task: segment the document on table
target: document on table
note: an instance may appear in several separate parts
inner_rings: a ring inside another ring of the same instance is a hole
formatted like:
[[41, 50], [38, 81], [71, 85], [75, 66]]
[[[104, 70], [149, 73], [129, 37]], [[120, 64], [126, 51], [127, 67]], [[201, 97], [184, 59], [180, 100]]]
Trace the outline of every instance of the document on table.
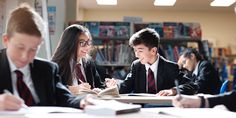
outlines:
[[142, 93], [131, 93], [127, 95], [130, 96], [136, 96], [149, 97], [157, 97], [157, 95], [156, 94]]
[[144, 111], [152, 112], [165, 115], [170, 116], [181, 118], [212, 118], [232, 118], [236, 116], [236, 113], [225, 110], [209, 108], [150, 108], [148, 109], [141, 109]]
[[21, 108], [20, 110], [16, 111], [0, 111], [0, 115], [21, 115], [35, 113], [82, 113], [82, 110], [77, 109], [68, 107], [40, 107], [36, 106], [38, 107]]

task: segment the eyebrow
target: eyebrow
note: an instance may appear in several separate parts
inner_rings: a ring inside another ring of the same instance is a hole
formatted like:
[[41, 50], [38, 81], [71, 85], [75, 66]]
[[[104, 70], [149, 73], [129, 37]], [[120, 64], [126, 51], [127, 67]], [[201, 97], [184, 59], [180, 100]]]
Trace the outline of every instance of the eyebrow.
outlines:
[[83, 42], [87, 41], [91, 41], [93, 40], [87, 39], [88, 40], [84, 39], [79, 39], [79, 41], [85, 41]]

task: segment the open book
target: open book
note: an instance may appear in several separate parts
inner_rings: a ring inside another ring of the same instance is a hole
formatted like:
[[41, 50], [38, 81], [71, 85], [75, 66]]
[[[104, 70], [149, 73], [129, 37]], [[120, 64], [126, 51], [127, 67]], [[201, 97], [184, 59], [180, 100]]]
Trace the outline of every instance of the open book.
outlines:
[[79, 95], [80, 94], [93, 94], [99, 96], [97, 97], [110, 96], [115, 97], [119, 97], [119, 91], [117, 86], [112, 87], [106, 88], [105, 89], [98, 91], [90, 90], [80, 91]]
[[105, 100], [92, 99], [88, 99], [88, 102], [95, 105], [90, 105], [86, 106], [84, 110], [86, 112], [84, 113], [90, 114], [97, 115], [112, 116], [121, 114], [137, 112], [140, 111], [141, 107], [141, 105], [137, 105], [124, 103], [113, 100], [109, 100], [105, 101]]

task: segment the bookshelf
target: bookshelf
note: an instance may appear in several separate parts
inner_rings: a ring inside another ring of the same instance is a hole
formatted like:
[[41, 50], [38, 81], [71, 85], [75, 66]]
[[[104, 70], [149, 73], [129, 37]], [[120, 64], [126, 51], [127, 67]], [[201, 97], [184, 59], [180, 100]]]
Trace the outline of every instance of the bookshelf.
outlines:
[[160, 35], [161, 40], [160, 42], [161, 46], [160, 46], [163, 51], [163, 56], [170, 60], [177, 62], [180, 53], [184, 48], [189, 47], [193, 47], [198, 49], [203, 54], [205, 54], [201, 37], [201, 33], [200, 24], [196, 23], [169, 22], [157, 23], [141, 23], [119, 22], [100, 22], [92, 21], [94, 22], [86, 21], [74, 21], [69, 23], [69, 25], [74, 23], [83, 25], [87, 27], [90, 31], [92, 35], [94, 44], [93, 58], [96, 62], [100, 70], [103, 70], [103, 75], [105, 72], [105, 77], [112, 77], [120, 79], [125, 79], [126, 75], [129, 70], [130, 65], [135, 58], [135, 56], [132, 48], [128, 46], [128, 41], [131, 35], [135, 32], [147, 27], [155, 29]]
[[170, 39], [166, 39], [162, 38], [160, 42], [160, 46], [163, 52], [162, 52], [164, 57], [169, 60], [176, 62], [177, 62], [180, 54], [185, 48], [194, 48], [198, 49], [200, 53], [201, 53], [204, 58], [208, 58], [208, 56], [206, 54], [205, 47], [204, 49], [203, 44], [202, 40], [201, 40], [197, 38], [186, 38]]

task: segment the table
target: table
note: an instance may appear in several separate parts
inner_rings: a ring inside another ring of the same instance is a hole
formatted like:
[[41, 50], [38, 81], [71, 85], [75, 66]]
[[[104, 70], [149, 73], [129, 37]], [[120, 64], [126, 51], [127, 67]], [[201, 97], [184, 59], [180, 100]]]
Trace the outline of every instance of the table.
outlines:
[[135, 96], [130, 96], [127, 94], [121, 94], [120, 97], [113, 97], [105, 96], [98, 99], [107, 100], [116, 100], [122, 102], [129, 103], [133, 103], [148, 104], [163, 105], [172, 106], [172, 99], [175, 97], [173, 96], [153, 96], [142, 94], [141, 93], [139, 97], [137, 93], [137, 96], [135, 93]]

